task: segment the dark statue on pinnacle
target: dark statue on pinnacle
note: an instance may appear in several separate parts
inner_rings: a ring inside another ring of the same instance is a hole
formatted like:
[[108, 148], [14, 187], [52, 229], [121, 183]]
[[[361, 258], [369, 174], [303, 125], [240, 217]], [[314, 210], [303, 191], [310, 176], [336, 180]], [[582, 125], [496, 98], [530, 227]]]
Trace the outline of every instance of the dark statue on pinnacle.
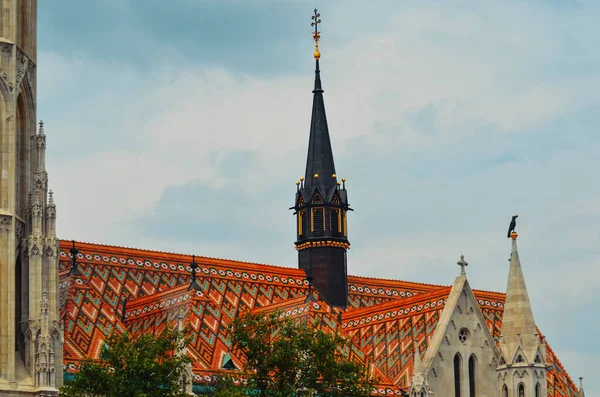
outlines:
[[518, 214], [515, 214], [512, 218], [510, 223], [508, 231], [507, 238], [509, 238], [511, 237], [511, 233], [515, 231], [516, 225], [516, 219], [518, 216]]

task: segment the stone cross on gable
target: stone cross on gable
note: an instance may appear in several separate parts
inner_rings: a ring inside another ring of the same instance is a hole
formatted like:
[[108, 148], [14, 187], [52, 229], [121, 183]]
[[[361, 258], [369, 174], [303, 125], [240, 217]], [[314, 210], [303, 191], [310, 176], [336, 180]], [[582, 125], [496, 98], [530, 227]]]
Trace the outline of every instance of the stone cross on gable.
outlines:
[[464, 259], [464, 255], [461, 255], [460, 261], [457, 262], [457, 263], [461, 268], [461, 274], [466, 274], [465, 267], [469, 265], [468, 264]]

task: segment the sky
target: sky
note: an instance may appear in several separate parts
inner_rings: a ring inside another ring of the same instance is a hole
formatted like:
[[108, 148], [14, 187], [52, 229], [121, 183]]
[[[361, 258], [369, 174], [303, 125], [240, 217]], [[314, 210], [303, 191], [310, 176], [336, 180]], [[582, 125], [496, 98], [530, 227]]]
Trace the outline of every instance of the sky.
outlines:
[[[505, 237], [512, 214], [518, 213], [519, 250], [536, 321], [573, 379], [583, 376], [588, 397], [600, 397], [600, 345], [597, 341], [600, 273], [600, 55], [598, 48], [600, 3], [592, 1], [384, 1], [330, 0], [316, 3], [321, 15], [321, 72], [327, 114], [338, 176], [346, 178], [350, 204], [356, 210], [350, 214], [348, 268], [350, 274], [450, 285], [461, 269], [455, 264], [463, 253], [469, 264], [467, 272], [472, 288], [505, 292], [511, 241]], [[47, 167], [57, 203], [59, 238], [296, 267], [295, 220], [291, 212], [298, 178], [304, 174], [310, 119], [314, 65], [310, 20], [315, 3], [291, 0], [173, 0], [168, 2], [156, 0], [39, 1], [38, 62], [38, 117], [44, 120], [48, 138]]]

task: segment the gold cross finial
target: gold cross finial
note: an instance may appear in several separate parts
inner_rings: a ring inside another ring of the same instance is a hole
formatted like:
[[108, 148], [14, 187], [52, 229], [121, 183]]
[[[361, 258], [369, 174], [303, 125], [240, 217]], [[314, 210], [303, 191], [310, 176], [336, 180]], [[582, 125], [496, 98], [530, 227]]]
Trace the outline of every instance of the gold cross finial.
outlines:
[[314, 13], [314, 15], [310, 18], [314, 21], [310, 25], [315, 27], [314, 28], [313, 38], [315, 42], [315, 47], [314, 58], [318, 60], [320, 57], [319, 47], [318, 43], [320, 38], [320, 33], [318, 30], [318, 26], [321, 22], [320, 18], [320, 14], [318, 12], [315, 8]]

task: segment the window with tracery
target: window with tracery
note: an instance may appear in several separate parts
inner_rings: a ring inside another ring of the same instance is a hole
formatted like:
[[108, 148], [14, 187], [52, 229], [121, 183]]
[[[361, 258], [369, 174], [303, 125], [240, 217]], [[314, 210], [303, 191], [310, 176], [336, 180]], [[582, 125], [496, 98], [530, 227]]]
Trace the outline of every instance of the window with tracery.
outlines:
[[464, 344], [468, 344], [470, 340], [470, 332], [465, 328], [461, 328], [458, 334], [458, 338], [461, 343]]

